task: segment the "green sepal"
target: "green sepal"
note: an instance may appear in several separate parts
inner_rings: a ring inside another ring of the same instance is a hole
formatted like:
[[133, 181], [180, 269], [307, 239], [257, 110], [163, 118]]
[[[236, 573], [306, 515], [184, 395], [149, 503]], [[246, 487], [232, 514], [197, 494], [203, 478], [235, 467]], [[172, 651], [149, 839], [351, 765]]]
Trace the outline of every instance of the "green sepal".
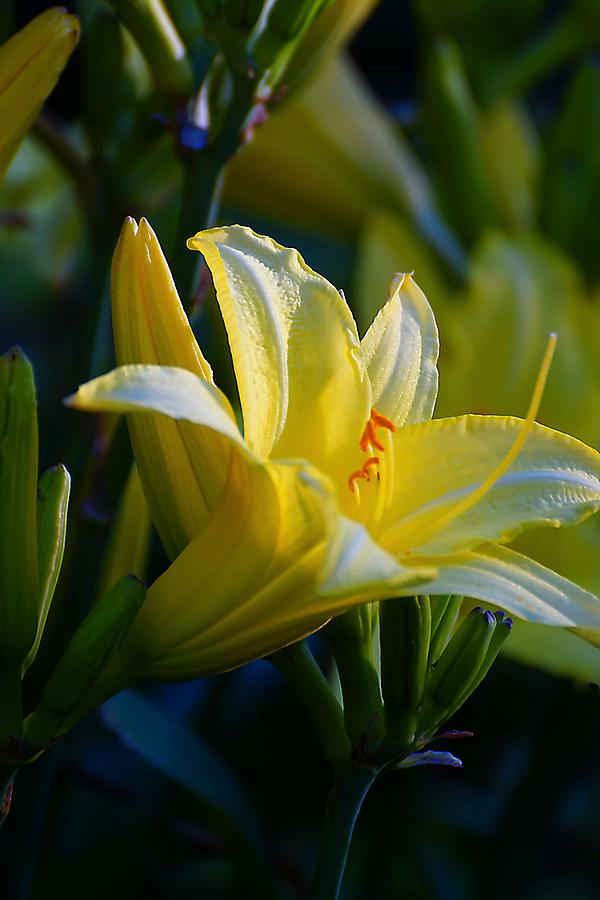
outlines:
[[39, 609], [36, 635], [34, 643], [23, 664], [23, 673], [27, 670], [34, 660], [39, 647], [61, 568], [66, 540], [67, 518], [71, 481], [70, 474], [63, 465], [58, 465], [45, 472], [39, 482], [37, 496], [37, 535], [39, 578]]
[[47, 742], [59, 736], [78, 718], [78, 711], [86, 706], [86, 698], [94, 683], [118, 648], [145, 599], [146, 589], [137, 579], [127, 575], [113, 587], [94, 607], [76, 631], [43, 690], [39, 704], [27, 722], [25, 740], [29, 743]]
[[0, 533], [0, 672], [19, 668], [30, 650], [35, 638], [38, 614], [38, 573], [36, 519], [38, 440], [35, 385], [32, 367], [20, 349], [14, 348], [0, 357], [0, 514], [2, 518]]
[[449, 595], [447, 596], [435, 596], [431, 598], [431, 613], [432, 617], [431, 632], [431, 638], [429, 648], [428, 666], [431, 670], [437, 663], [453, 634], [464, 597], [457, 595]]
[[456, 631], [428, 679], [426, 697], [419, 719], [418, 727], [419, 737], [427, 736], [452, 714], [484, 663], [497, 622], [493, 614], [478, 607], [472, 610]]
[[418, 716], [424, 697], [428, 668], [429, 646], [431, 634], [431, 605], [429, 596], [414, 596], [383, 601], [380, 605], [381, 677], [387, 738], [401, 744], [411, 744], [415, 737]]

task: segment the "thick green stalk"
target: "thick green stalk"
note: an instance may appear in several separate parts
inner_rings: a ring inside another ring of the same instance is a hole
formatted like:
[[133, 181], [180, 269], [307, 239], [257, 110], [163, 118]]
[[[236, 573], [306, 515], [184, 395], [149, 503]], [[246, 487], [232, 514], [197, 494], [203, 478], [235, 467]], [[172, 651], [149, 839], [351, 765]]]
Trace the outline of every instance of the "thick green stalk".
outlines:
[[377, 775], [376, 769], [368, 767], [352, 767], [342, 771], [335, 786], [333, 796], [326, 814], [320, 851], [309, 900], [336, 900], [339, 896], [355, 824], [364, 800]]
[[350, 743], [345, 731], [343, 711], [328, 682], [315, 660], [306, 642], [300, 641], [272, 654], [268, 659], [283, 675], [307, 712], [317, 735], [323, 753], [328, 762], [335, 768], [348, 762], [350, 754]]

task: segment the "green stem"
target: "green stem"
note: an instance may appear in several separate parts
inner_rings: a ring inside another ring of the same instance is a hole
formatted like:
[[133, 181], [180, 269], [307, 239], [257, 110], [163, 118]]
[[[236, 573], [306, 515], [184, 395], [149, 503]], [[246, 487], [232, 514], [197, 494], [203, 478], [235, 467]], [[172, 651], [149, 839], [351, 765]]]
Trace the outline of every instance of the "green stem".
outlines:
[[326, 815], [318, 861], [309, 900], [338, 900], [355, 824], [364, 800], [378, 773], [373, 768], [353, 767], [342, 772], [334, 789], [334, 796]]
[[186, 241], [198, 231], [216, 223], [225, 166], [240, 147], [242, 129], [252, 107], [255, 84], [249, 79], [240, 76], [235, 78], [232, 97], [217, 136], [203, 148], [196, 150], [181, 147], [181, 156], [183, 168], [183, 182], [173, 264], [175, 279], [184, 305], [188, 305], [193, 295], [200, 259], [199, 254], [191, 252], [186, 248]]
[[350, 744], [345, 730], [343, 711], [328, 682], [315, 660], [306, 641], [300, 641], [272, 654], [268, 659], [283, 675], [305, 709], [310, 718], [318, 738], [323, 753], [328, 762], [335, 768], [348, 762], [350, 751]]
[[32, 133], [60, 165], [74, 184], [82, 210], [92, 225], [97, 228], [99, 223], [103, 221], [105, 211], [100, 189], [95, 176], [93, 168], [65, 135], [63, 130], [47, 115], [42, 113], [37, 118], [32, 128]]

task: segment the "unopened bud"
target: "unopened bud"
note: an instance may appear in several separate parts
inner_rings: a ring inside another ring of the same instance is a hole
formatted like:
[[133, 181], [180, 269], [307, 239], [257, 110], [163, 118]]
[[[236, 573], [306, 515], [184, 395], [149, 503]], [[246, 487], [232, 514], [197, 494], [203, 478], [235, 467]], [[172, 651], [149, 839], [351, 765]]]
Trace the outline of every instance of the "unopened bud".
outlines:
[[94, 683], [118, 648], [145, 599], [146, 589], [137, 579], [128, 576], [120, 581], [97, 603], [76, 631], [43, 690], [39, 705], [29, 719], [25, 740], [33, 744], [50, 741], [64, 732], [77, 719], [80, 708], [85, 708], [86, 697]]
[[476, 607], [467, 617], [455, 633], [430, 676], [427, 685], [427, 695], [419, 722], [419, 731], [421, 736], [425, 736], [450, 716], [457, 707], [457, 702], [464, 694], [484, 663], [496, 625], [496, 619], [492, 613]]
[[423, 701], [427, 677], [429, 646], [431, 631], [431, 605], [429, 596], [421, 596], [388, 600], [380, 604], [381, 676], [387, 736], [393, 741], [409, 744], [414, 740], [418, 714]]

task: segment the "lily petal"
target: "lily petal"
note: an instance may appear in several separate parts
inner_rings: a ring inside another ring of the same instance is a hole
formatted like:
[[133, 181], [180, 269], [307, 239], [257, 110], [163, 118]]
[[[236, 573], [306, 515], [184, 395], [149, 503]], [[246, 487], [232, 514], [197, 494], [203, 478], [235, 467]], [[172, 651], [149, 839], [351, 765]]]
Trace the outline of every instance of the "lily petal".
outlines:
[[[130, 218], [125, 220], [114, 255], [111, 276], [112, 312], [117, 364], [153, 364], [183, 368], [211, 384], [213, 380], [210, 366], [202, 355], [184, 311], [168, 266], [156, 236], [145, 218], [138, 225]], [[168, 554], [172, 558], [198, 533], [219, 501], [228, 473], [230, 458], [230, 443], [213, 430], [204, 430], [173, 422], [163, 418], [146, 416], [129, 418], [128, 423], [132, 444], [145, 494], [155, 523]], [[220, 404], [234, 420], [228, 402], [220, 395]]]
[[428, 594], [460, 594], [495, 604], [528, 621], [549, 625], [593, 629], [600, 627], [600, 598], [526, 557], [508, 548], [492, 545], [485, 545], [476, 551], [458, 555], [449, 560], [442, 558], [431, 558], [426, 561], [439, 567], [438, 576], [422, 588]]
[[188, 241], [189, 248], [201, 251], [211, 271], [229, 339], [243, 412], [247, 444], [260, 456], [303, 457], [337, 480], [347, 468], [347, 446], [357, 446], [371, 410], [370, 384], [359, 357], [359, 340], [353, 317], [342, 295], [325, 279], [309, 268], [297, 252], [239, 226], [202, 231]]
[[221, 504], [207, 526], [152, 586], [143, 609], [127, 636], [121, 655], [121, 665], [138, 669], [146, 677], [197, 677], [243, 664], [301, 637], [325, 623], [329, 617], [328, 605], [316, 592], [332, 526], [332, 508], [324, 498], [325, 488], [318, 478], [300, 465], [249, 463], [241, 457], [233, 457], [231, 475]]
[[[132, 365], [120, 367], [81, 386], [77, 393], [66, 399], [67, 405], [83, 410], [134, 413], [159, 413], [176, 421], [170, 421], [150, 415], [130, 417], [131, 429], [140, 442], [141, 448], [136, 458], [145, 494], [156, 526], [168, 554], [174, 557], [198, 532], [203, 522], [195, 505], [200, 491], [204, 501], [212, 486], [210, 469], [198, 475], [192, 466], [199, 464], [181, 452], [181, 437], [185, 422], [185, 438], [191, 444], [206, 443], [206, 431], [224, 439], [230, 449], [232, 442], [247, 455], [251, 455], [231, 414], [228, 401], [216, 386], [184, 369], [166, 366], [146, 365]], [[175, 501], [177, 516], [172, 514]], [[162, 424], [172, 426], [169, 431]], [[210, 507], [204, 502], [204, 510]]]
[[[220, 506], [205, 528], [149, 590], [145, 603], [99, 689], [104, 694], [138, 678], [193, 678], [233, 668], [274, 651], [319, 629], [331, 617], [365, 601], [375, 591], [379, 598], [398, 586], [400, 568], [364, 534], [358, 559], [368, 567], [368, 574], [348, 562], [357, 549], [354, 525], [339, 517], [330, 483], [302, 462], [261, 463], [241, 455], [233, 457], [230, 478]], [[402, 572], [409, 589], [435, 574], [434, 567]]]
[[439, 354], [439, 337], [434, 315], [425, 296], [409, 274], [397, 275], [390, 297], [376, 317], [361, 342], [361, 355], [371, 380], [373, 405], [398, 427], [430, 419], [433, 413], [438, 387], [437, 361]]
[[434, 569], [430, 566], [404, 566], [377, 544], [363, 526], [345, 517], [341, 517], [338, 534], [330, 549], [330, 557], [326, 566], [327, 574], [319, 589], [320, 595], [332, 600], [337, 599], [342, 600], [353, 594], [368, 600], [390, 598], [404, 595], [415, 590], [417, 586], [434, 577]]
[[580, 441], [536, 423], [520, 453], [509, 469], [477, 503], [440, 528], [436, 524], [457, 503], [481, 485], [510, 449], [523, 425], [522, 420], [510, 417], [464, 416], [406, 427], [394, 435], [394, 491], [380, 528], [382, 545], [402, 558], [403, 554], [435, 555], [465, 551], [485, 542], [506, 543], [528, 527], [574, 525], [600, 508], [600, 455]]

